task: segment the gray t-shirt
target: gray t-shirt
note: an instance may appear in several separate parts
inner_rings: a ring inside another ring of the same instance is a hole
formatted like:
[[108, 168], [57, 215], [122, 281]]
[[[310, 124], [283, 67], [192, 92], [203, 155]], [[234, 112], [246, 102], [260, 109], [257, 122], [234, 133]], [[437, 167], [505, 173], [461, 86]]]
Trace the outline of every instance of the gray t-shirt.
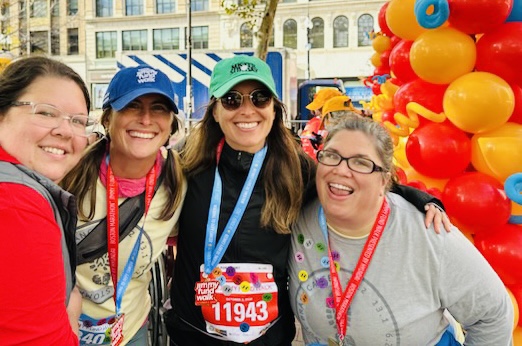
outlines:
[[[426, 230], [424, 224], [424, 215], [400, 196], [390, 193], [386, 195], [391, 211], [386, 226], [368, 269], [348, 311], [348, 323], [345, 345], [373, 346], [382, 345], [435, 345], [449, 325], [443, 313], [446, 308], [467, 331], [465, 345], [508, 345], [512, 344], [513, 307], [504, 285], [488, 263], [469, 240], [455, 228], [449, 233], [436, 234], [432, 227]], [[306, 344], [327, 345], [329, 337], [335, 338], [337, 333], [328, 261], [327, 243], [320, 228], [318, 220], [319, 200], [305, 207], [292, 233], [292, 246], [289, 261], [290, 286], [289, 291], [292, 308], [301, 325]], [[329, 235], [333, 258], [339, 265], [338, 273], [344, 291], [367, 238], [357, 239], [343, 237], [330, 231]]]

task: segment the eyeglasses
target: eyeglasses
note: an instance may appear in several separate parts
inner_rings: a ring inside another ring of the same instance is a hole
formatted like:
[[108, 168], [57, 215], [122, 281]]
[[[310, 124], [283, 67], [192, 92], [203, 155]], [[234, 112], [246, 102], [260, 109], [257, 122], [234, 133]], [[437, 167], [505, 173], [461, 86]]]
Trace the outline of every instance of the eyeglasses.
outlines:
[[241, 107], [244, 97], [249, 97], [253, 105], [258, 108], [265, 108], [269, 105], [272, 98], [272, 93], [268, 90], [262, 89], [252, 91], [250, 94], [244, 95], [237, 91], [231, 91], [227, 93], [219, 99], [223, 107], [227, 110], [231, 111], [236, 110]]
[[27, 106], [31, 106], [31, 113], [33, 116], [30, 121], [36, 125], [41, 127], [54, 129], [60, 126], [63, 120], [68, 120], [74, 134], [78, 136], [87, 136], [93, 133], [94, 126], [97, 122], [94, 118], [84, 115], [74, 115], [66, 113], [49, 104], [41, 103], [35, 103], [27, 101], [14, 101], [11, 105], [16, 107]]
[[[172, 113], [171, 109], [165, 104], [161, 103], [155, 103], [150, 106], [148, 110], [151, 115], [161, 117], [169, 117]], [[124, 107], [122, 111], [136, 116], [140, 116], [144, 113], [145, 109], [144, 105], [140, 102], [132, 101]]]
[[328, 166], [338, 166], [342, 161], [346, 161], [349, 168], [350, 169], [355, 172], [365, 174], [370, 174], [374, 172], [384, 172], [383, 168], [375, 164], [372, 160], [356, 156], [347, 158], [342, 156], [335, 152], [326, 150], [319, 150], [316, 156], [319, 163]]

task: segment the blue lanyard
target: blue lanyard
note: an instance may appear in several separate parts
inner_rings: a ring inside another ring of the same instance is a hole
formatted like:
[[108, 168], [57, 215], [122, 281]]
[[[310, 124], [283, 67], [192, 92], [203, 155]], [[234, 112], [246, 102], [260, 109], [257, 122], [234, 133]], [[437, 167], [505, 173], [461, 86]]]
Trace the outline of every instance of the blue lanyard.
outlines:
[[222, 181], [216, 164], [215, 177], [209, 213], [209, 217], [207, 222], [204, 257], [204, 271], [208, 276], [221, 260], [233, 237], [241, 220], [251, 196], [258, 177], [267, 151], [266, 144], [262, 149], [255, 154], [246, 180], [234, 209], [225, 227], [223, 233], [216, 246], [216, 240], [219, 217], [222, 193]]

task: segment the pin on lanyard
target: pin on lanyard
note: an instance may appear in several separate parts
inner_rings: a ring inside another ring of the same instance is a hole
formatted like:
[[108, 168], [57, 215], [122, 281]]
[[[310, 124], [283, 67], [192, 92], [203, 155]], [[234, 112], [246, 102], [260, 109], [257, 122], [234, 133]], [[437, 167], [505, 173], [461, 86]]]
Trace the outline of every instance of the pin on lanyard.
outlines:
[[139, 233], [128, 260], [120, 277], [120, 281], [118, 284], [117, 272], [118, 274], [118, 257], [119, 235], [119, 227], [118, 184], [109, 163], [109, 155], [107, 155], [107, 231], [108, 253], [111, 276], [114, 288], [114, 293], [113, 298], [115, 302], [116, 310], [116, 314], [119, 315], [121, 308], [121, 303], [123, 295], [130, 282], [137, 260], [142, 235], [146, 218], [153, 195], [156, 182], [156, 170], [155, 163], [147, 174], [146, 178], [145, 195], [145, 208], [142, 226], [139, 229]]
[[216, 240], [222, 193], [222, 183], [218, 168], [219, 159], [224, 145], [224, 139], [219, 144], [217, 150], [217, 162], [215, 172], [215, 176], [207, 224], [204, 257], [204, 273], [208, 275], [218, 264], [221, 260], [233, 237], [242, 218], [252, 194], [256, 182], [262, 167], [267, 150], [266, 144], [262, 149], [255, 153], [249, 172], [237, 202], [231, 215], [219, 240], [216, 246]]
[[332, 284], [332, 290], [336, 314], [337, 331], [340, 344], [342, 345], [346, 332], [347, 326], [347, 311], [368, 268], [373, 255], [384, 230], [390, 211], [387, 201], [384, 199], [377, 217], [359, 258], [357, 263], [344, 292], [342, 291], [342, 287], [336, 267], [333, 258], [329, 240], [326, 220], [322, 206], [319, 209], [318, 215], [319, 219], [319, 223], [328, 248], [329, 266]]

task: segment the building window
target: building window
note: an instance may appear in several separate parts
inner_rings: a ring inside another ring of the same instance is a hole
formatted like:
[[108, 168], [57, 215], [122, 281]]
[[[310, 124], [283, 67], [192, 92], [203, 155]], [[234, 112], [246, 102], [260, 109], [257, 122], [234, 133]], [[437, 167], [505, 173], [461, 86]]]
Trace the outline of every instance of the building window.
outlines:
[[96, 17], [112, 17], [113, 15], [113, 0], [96, 0]]
[[311, 44], [311, 48], [324, 48], [324, 23], [323, 19], [319, 17], [316, 17], [312, 19], [312, 23], [313, 27], [310, 29], [309, 42]]
[[68, 43], [67, 41], [68, 49], [68, 55], [78, 55], [79, 53], [78, 31], [77, 27], [72, 29], [68, 29], [67, 31]]
[[167, 28], [165, 29], [153, 29], [153, 50], [178, 50], [180, 41], [179, 34], [179, 28]]
[[143, 13], [143, 0], [126, 0], [126, 15], [129, 16], [142, 15]]
[[68, 0], [67, 3], [67, 15], [71, 15], [69, 16], [76, 15], [78, 12], [78, 0]]
[[208, 47], [208, 27], [206, 26], [197, 26], [192, 28], [192, 36], [193, 48], [196, 49], [207, 49]]
[[30, 16], [33, 18], [46, 17], [47, 15], [47, 0], [34, 0], [31, 4], [31, 8], [30, 6], [31, 11]]
[[208, 0], [191, 0], [191, 10], [196, 12], [197, 11], [208, 11]]
[[174, 0], [157, 0], [156, 3], [156, 12], [157, 14], [174, 13], [176, 4]]
[[35, 31], [30, 33], [30, 44], [31, 50], [30, 48], [31, 53], [45, 53], [45, 54], [49, 53], [48, 31]]
[[122, 31], [122, 50], [126, 51], [133, 50], [147, 50], [147, 30], [133, 30], [129, 31]]
[[96, 32], [96, 58], [115, 58], [115, 53], [117, 49], [117, 35], [116, 31], [111, 31], [107, 32]]
[[343, 16], [339, 16], [334, 19], [333, 26], [334, 31], [333, 34], [333, 48], [342, 47], [348, 47], [349, 40], [348, 37], [348, 24], [349, 22], [347, 17]]
[[240, 48], [252, 48], [253, 46], [253, 34], [251, 29], [248, 23], [243, 23], [240, 28]]
[[370, 34], [374, 29], [374, 20], [372, 15], [366, 14], [362, 14], [358, 19], [358, 46], [371, 46], [371, 41]]
[[289, 19], [284, 22], [283, 27], [283, 46], [289, 48], [297, 49], [297, 22], [293, 19]]
[[280, 2], [285, 3], [294, 3], [298, 1], [296, 0], [283, 0]]

